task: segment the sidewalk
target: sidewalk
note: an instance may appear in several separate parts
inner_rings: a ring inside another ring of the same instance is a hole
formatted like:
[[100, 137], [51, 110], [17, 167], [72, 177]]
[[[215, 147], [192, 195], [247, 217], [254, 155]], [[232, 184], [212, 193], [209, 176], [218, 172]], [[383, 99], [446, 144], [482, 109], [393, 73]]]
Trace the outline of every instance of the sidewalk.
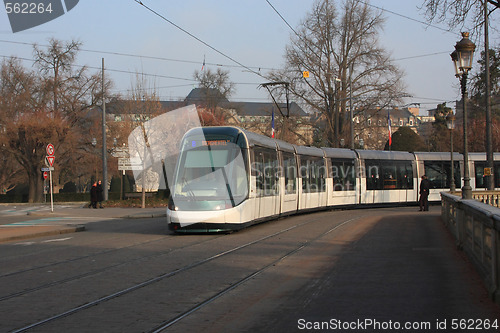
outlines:
[[[12, 220], [12, 215], [0, 215], [2, 221], [0, 224], [0, 243], [30, 239], [39, 237], [64, 234], [76, 232], [84, 231], [86, 223], [115, 218], [130, 219], [161, 218], [166, 216], [166, 207], [154, 208], [120, 208], [114, 207], [99, 209], [91, 209], [87, 208], [86, 204], [72, 204], [54, 206], [54, 211], [50, 212], [50, 207], [42, 206], [37, 210], [27, 210], [27, 213], [22, 212], [16, 215], [16, 220], [23, 219], [9, 224], [9, 216]], [[73, 223], [64, 223], [69, 221], [73, 221]], [[15, 204], [11, 206], [17, 208]]]

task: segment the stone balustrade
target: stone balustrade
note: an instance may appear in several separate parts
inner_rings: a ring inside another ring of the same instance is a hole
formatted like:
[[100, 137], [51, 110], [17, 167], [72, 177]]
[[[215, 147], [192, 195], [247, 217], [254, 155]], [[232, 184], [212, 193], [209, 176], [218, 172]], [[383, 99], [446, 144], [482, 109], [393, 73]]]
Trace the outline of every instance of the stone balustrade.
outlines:
[[[460, 197], [449, 193], [441, 192], [442, 211], [441, 212], [442, 220], [454, 236], [458, 247], [464, 251], [472, 261], [483, 280], [491, 298], [500, 305], [500, 279], [499, 275], [500, 269], [500, 209], [489, 204], [483, 203], [476, 200], [465, 200]], [[498, 205], [498, 197], [490, 196], [485, 200], [489, 203], [495, 201]], [[483, 191], [485, 196], [478, 196], [486, 199], [486, 191]], [[476, 196], [477, 192], [473, 194]]]

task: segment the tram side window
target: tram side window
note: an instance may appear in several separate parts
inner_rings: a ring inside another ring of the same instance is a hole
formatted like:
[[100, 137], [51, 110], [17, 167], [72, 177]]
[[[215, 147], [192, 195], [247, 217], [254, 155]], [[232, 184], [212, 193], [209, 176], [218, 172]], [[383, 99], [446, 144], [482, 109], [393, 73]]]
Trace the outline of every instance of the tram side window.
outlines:
[[255, 159], [252, 166], [252, 171], [256, 178], [256, 188], [258, 196], [271, 196], [279, 194], [279, 185], [278, 181], [279, 171], [279, 165], [277, 157], [277, 153], [275, 150], [263, 148], [256, 148], [254, 151], [254, 157]]
[[350, 159], [337, 159], [331, 158], [331, 167], [330, 174], [333, 179], [333, 191], [347, 191], [354, 190], [356, 185], [356, 172], [355, 167], [354, 160]]
[[326, 172], [324, 163], [324, 159], [320, 157], [301, 156], [301, 170], [300, 172], [302, 180], [302, 189], [304, 193], [311, 193], [322, 192], [326, 191], [326, 180], [325, 182]]
[[[486, 188], [487, 186], [486, 179], [484, 175], [484, 170], [487, 166], [487, 162], [477, 162], [477, 161], [473, 164], [475, 164], [475, 172], [476, 188]], [[496, 188], [500, 187], [500, 162], [494, 162], [493, 168], [494, 170], [494, 174], [495, 188]]]
[[[424, 161], [425, 174], [431, 183], [431, 188], [450, 188], [451, 170], [451, 161]], [[458, 161], [454, 161], [454, 174], [455, 184], [457, 188], [460, 188], [460, 167]]]
[[476, 188], [486, 188], [486, 182], [484, 174], [484, 169], [486, 166], [486, 162], [477, 162], [477, 160], [474, 164], [475, 168], [475, 174]]
[[408, 189], [412, 189], [414, 188], [413, 181], [413, 172], [412, 163], [409, 161], [402, 161], [397, 164], [398, 170], [398, 188]]
[[413, 189], [413, 171], [411, 161], [397, 161], [375, 160], [365, 160], [366, 176], [366, 182], [367, 190], [384, 190], [407, 189]]
[[297, 185], [296, 186], [297, 178], [297, 167], [296, 160], [294, 154], [288, 153], [282, 153], [283, 161], [283, 169], [285, 184], [285, 194], [292, 194], [296, 193]]
[[495, 179], [494, 177], [495, 184], [495, 188], [500, 188], [500, 162], [494, 162], [494, 169]]
[[375, 190], [382, 189], [382, 182], [380, 174], [381, 170], [381, 168], [380, 161], [372, 160], [366, 160], [365, 162], [366, 180], [366, 184], [367, 190]]

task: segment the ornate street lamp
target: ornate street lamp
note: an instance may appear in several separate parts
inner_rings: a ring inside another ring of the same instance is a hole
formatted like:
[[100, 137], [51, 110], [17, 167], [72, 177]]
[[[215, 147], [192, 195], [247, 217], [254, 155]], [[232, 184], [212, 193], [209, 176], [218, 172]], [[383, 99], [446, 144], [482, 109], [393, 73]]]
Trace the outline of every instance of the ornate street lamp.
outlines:
[[454, 171], [454, 165], [453, 150], [454, 152], [453, 145], [453, 131], [455, 128], [455, 122], [456, 118], [453, 113], [451, 113], [446, 117], [446, 121], [447, 127], [450, 131], [450, 151], [451, 167], [450, 188], [450, 192], [455, 192], [456, 188], [455, 182]]
[[466, 105], [467, 93], [466, 86], [468, 73], [472, 66], [473, 58], [473, 54], [476, 46], [469, 38], [469, 32], [462, 32], [462, 40], [456, 43], [455, 50], [451, 55], [455, 67], [456, 75], [460, 80], [463, 106], [463, 120], [464, 142], [464, 185], [462, 189], [462, 199], [472, 199], [472, 189], [470, 185], [470, 180], [468, 160], [468, 151], [467, 128], [467, 116]]

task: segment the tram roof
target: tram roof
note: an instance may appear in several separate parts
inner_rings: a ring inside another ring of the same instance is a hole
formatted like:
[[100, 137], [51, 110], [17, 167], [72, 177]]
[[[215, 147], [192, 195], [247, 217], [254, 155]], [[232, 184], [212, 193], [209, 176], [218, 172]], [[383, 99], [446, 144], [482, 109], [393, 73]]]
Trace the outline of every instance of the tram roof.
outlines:
[[254, 146], [256, 145], [289, 152], [295, 152], [294, 145], [284, 141], [267, 137], [267, 136], [257, 134], [246, 130], [242, 130], [247, 137], [249, 146]]
[[246, 130], [242, 130], [245, 134], [248, 140], [248, 143], [249, 147], [257, 145], [269, 148], [276, 149], [276, 140], [273, 139], [266, 136], [257, 134]]
[[299, 155], [306, 155], [311, 156], [324, 157], [324, 150], [321, 149], [316, 147], [300, 146], [295, 146], [296, 152]]
[[[451, 159], [450, 153], [444, 152], [416, 152], [414, 153], [418, 160], [437, 161], [450, 161]], [[453, 156], [454, 161], [459, 161], [463, 160], [463, 155], [455, 152], [454, 151]]]
[[[474, 161], [487, 161], [487, 156], [485, 152], [472, 152], [470, 153], [469, 154], [469, 160]], [[494, 153], [493, 156], [493, 160], [496, 161], [500, 161], [500, 154], [498, 153]]]
[[356, 150], [356, 151], [362, 159], [370, 159], [377, 160], [375, 159], [392, 160], [413, 160], [415, 159], [413, 154], [408, 152], [392, 151], [383, 151], [361, 150]]
[[332, 148], [324, 147], [326, 148], [322, 148], [325, 152], [326, 153], [326, 157], [331, 158], [337, 158], [352, 159], [356, 159], [357, 156], [354, 150], [349, 149], [337, 148]]

